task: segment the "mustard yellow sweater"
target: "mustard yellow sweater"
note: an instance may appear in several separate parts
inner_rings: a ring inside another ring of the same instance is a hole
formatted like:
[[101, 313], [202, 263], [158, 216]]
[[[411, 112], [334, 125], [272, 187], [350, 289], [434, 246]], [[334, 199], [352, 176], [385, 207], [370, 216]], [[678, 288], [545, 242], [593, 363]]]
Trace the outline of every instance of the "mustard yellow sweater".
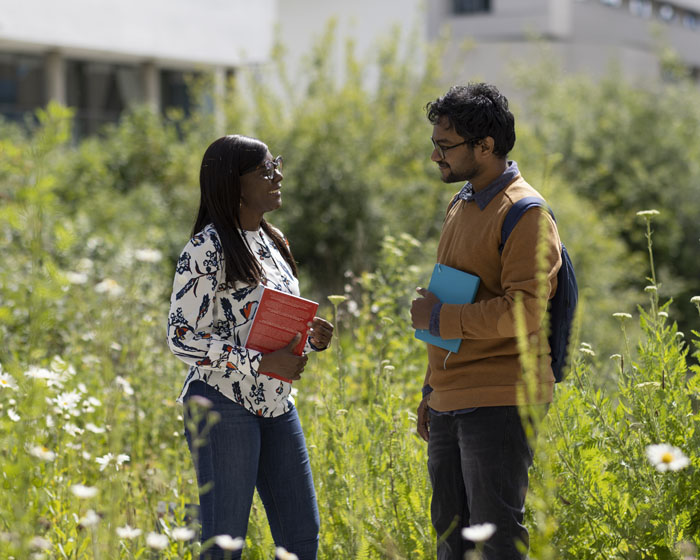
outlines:
[[[446, 339], [463, 338], [459, 351], [448, 356], [448, 350], [427, 344], [429, 365], [427, 380], [432, 389], [428, 405], [436, 411], [460, 410], [465, 408], [551, 402], [554, 381], [549, 358], [549, 347], [542, 329], [543, 307], [537, 300], [538, 288], [536, 255], [538, 239], [546, 244], [545, 291], [549, 300], [556, 290], [556, 275], [561, 265], [560, 242], [556, 225], [546, 209], [536, 208], [527, 211], [516, 224], [501, 254], [499, 248], [502, 224], [509, 209], [517, 200], [529, 196], [542, 196], [518, 174], [511, 183], [497, 193], [482, 210], [475, 201], [459, 200], [447, 213], [437, 251], [437, 262], [477, 275], [481, 280], [474, 304], [443, 304], [439, 314], [440, 336]], [[516, 294], [520, 293], [529, 340], [541, 355], [534, 383], [530, 382], [526, 391], [518, 347], [514, 314]]]

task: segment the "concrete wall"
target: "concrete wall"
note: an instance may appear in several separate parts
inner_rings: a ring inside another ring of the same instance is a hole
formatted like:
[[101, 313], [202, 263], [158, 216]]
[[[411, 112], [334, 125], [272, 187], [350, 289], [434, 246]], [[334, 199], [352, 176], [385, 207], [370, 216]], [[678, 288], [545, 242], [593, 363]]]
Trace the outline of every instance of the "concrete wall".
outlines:
[[146, 59], [156, 62], [160, 66], [187, 67], [195, 64], [235, 66], [248, 62], [262, 62], [268, 57], [272, 43], [275, 0], [65, 0], [58, 1], [40, 0], [0, 0], [0, 50], [22, 50], [26, 52], [56, 50], [67, 56], [111, 59], [121, 61]]

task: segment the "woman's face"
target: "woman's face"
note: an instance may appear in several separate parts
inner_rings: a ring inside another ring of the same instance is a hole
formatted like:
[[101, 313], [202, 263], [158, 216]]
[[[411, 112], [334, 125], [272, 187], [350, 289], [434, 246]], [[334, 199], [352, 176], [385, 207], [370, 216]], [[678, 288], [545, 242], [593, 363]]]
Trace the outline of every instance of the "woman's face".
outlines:
[[251, 172], [246, 173], [240, 177], [241, 193], [241, 203], [240, 210], [241, 220], [243, 224], [262, 219], [264, 213], [275, 210], [281, 206], [282, 200], [281, 190], [283, 176], [280, 169], [275, 168], [271, 179], [266, 177], [269, 173], [263, 164], [274, 161], [268, 149], [264, 161]]

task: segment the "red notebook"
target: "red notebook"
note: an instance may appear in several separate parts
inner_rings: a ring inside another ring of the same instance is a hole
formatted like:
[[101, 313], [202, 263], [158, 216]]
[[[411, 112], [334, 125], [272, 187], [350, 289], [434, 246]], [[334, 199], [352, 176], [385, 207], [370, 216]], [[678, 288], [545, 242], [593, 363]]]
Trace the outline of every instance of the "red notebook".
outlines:
[[[308, 336], [309, 327], [308, 323], [312, 321], [318, 308], [318, 303], [284, 292], [270, 288], [264, 287], [249, 333], [244, 344], [245, 348], [267, 353], [283, 348], [300, 332], [302, 336], [298, 344], [293, 350], [294, 354], [301, 356]], [[259, 373], [291, 383], [291, 380], [270, 372], [259, 372]]]

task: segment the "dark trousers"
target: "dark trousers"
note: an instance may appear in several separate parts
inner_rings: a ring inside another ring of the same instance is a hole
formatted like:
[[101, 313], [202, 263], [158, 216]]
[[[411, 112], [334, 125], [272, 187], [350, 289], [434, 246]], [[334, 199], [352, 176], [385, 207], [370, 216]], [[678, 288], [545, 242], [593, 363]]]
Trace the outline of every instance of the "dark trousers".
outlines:
[[[256, 487], [265, 508], [275, 544], [296, 554], [300, 560], [315, 560], [317, 555], [319, 528], [319, 516], [305, 440], [296, 409], [274, 418], [257, 417], [203, 382], [192, 382], [184, 400], [186, 413], [185, 419], [187, 440], [195, 465], [200, 493], [200, 510], [203, 544], [213, 537], [220, 535], [245, 538], [254, 491]], [[202, 396], [214, 403], [211, 409], [221, 415], [219, 420], [204, 437], [198, 439], [197, 434], [205, 433], [206, 420], [201, 420], [194, 434], [188, 428], [188, 403], [193, 395]], [[213, 545], [202, 553], [203, 558], [217, 559], [221, 558], [236, 559], [241, 557], [241, 551], [224, 551]]]
[[518, 547], [526, 549], [529, 543], [528, 531], [523, 524], [525, 498], [528, 485], [528, 470], [532, 463], [532, 450], [525, 435], [517, 406], [480, 407], [472, 412], [454, 415], [430, 414], [430, 431], [428, 449], [428, 467], [433, 489], [431, 515], [438, 539], [437, 560], [462, 560], [466, 551], [474, 548], [474, 544], [462, 538], [461, 529], [467, 526], [488, 523], [496, 525], [496, 532], [483, 546], [483, 557], [488, 560], [522, 559], [525, 555]]

